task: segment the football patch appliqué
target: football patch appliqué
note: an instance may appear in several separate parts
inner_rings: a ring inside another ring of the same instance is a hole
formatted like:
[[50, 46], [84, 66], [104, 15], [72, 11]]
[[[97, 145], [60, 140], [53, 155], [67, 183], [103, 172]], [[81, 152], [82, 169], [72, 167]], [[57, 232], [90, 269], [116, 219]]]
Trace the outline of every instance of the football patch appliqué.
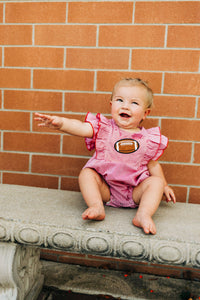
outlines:
[[114, 144], [114, 146], [115, 150], [120, 153], [127, 154], [132, 153], [138, 150], [139, 148], [139, 144], [136, 140], [130, 139], [122, 139], [118, 141]]

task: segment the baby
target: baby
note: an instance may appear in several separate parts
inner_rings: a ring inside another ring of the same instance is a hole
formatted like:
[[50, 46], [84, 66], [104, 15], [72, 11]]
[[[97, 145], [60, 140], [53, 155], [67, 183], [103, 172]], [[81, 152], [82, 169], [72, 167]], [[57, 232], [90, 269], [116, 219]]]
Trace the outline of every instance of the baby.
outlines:
[[164, 194], [167, 201], [171, 201], [176, 202], [175, 196], [173, 190], [168, 186], [161, 167], [157, 160], [162, 154], [168, 143], [168, 139], [160, 133], [160, 128], [156, 127], [149, 129], [140, 126], [142, 122], [149, 114], [151, 110], [153, 99], [153, 94], [147, 83], [137, 78], [135, 79], [129, 78], [120, 80], [114, 87], [111, 99], [111, 112], [112, 118], [109, 119], [98, 113], [95, 117], [92, 113], [88, 113], [84, 122], [74, 119], [70, 119], [56, 116], [52, 116], [36, 113], [36, 120], [40, 122], [37, 126], [43, 126], [61, 130], [73, 135], [84, 137], [88, 150], [96, 149], [93, 157], [89, 160], [81, 171], [79, 177], [79, 185], [84, 199], [88, 207], [82, 215], [82, 219], [97, 220], [103, 220], [105, 216], [104, 204], [113, 207], [122, 207], [137, 208], [136, 214], [132, 221], [135, 226], [141, 227], [146, 234], [156, 234], [156, 227], [152, 217], [156, 211]]

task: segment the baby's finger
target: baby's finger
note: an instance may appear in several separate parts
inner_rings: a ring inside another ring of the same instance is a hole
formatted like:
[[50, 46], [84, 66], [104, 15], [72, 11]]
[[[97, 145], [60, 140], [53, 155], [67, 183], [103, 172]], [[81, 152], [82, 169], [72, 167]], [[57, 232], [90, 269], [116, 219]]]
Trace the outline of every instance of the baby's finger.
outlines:
[[174, 192], [172, 195], [172, 199], [173, 203], [176, 203], [176, 198]]
[[50, 120], [53, 118], [49, 115], [42, 114], [38, 113], [35, 113], [36, 118], [34, 119], [38, 120], [36, 119], [41, 120]]

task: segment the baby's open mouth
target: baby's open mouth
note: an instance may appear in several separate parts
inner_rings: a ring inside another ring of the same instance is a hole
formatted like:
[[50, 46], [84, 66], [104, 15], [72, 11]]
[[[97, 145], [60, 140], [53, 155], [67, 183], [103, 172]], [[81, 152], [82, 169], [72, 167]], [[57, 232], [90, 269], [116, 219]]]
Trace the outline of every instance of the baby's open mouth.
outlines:
[[130, 115], [126, 113], [121, 113], [120, 116], [124, 118], [130, 118]]

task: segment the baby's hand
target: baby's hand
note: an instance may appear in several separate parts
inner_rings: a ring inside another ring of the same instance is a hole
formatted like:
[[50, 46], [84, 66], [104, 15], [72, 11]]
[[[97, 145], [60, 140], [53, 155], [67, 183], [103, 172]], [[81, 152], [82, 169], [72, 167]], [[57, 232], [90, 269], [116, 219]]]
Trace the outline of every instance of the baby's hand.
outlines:
[[166, 198], [167, 203], [168, 202], [172, 201], [174, 203], [176, 202], [176, 198], [172, 188], [170, 188], [167, 184], [164, 188], [164, 194]]
[[38, 124], [39, 127], [46, 127], [56, 129], [60, 129], [62, 127], [63, 123], [63, 119], [61, 117], [55, 116], [46, 115], [38, 113], [35, 113], [36, 118], [35, 116], [34, 120], [41, 122], [41, 123]]

